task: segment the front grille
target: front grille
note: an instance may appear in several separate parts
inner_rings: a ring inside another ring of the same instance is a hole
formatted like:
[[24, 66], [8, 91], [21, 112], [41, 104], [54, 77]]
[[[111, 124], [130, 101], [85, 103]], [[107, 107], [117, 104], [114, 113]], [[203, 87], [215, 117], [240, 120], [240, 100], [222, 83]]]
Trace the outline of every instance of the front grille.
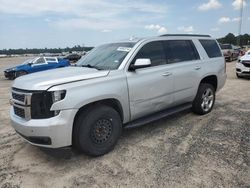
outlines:
[[52, 98], [52, 94], [51, 92], [43, 91], [31, 91], [23, 90], [15, 88], [12, 88], [12, 96], [14, 104], [13, 103], [14, 109], [14, 113], [18, 116], [23, 118], [27, 120], [34, 119], [38, 119], [49, 118], [54, 116], [54, 112], [49, 110], [51, 107], [53, 103]]
[[18, 116], [22, 118], [25, 118], [25, 110], [21, 108], [14, 106], [14, 113]]
[[246, 67], [250, 67], [250, 61], [242, 61], [242, 64]]
[[54, 112], [50, 110], [51, 107], [53, 102], [51, 93], [47, 92], [37, 92], [32, 94], [31, 103], [31, 115], [32, 119], [38, 119], [49, 118], [54, 116]]
[[12, 91], [12, 95], [13, 99], [23, 102], [25, 101], [25, 94], [20, 94], [13, 92]]
[[241, 73], [245, 74], [249, 74], [250, 76], [250, 72], [246, 72], [244, 71]]

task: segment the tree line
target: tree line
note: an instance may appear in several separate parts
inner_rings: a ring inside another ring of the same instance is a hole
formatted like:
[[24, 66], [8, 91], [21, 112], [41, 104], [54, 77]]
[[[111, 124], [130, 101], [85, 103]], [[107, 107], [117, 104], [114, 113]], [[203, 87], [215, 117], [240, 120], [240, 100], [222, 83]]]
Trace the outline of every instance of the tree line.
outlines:
[[29, 48], [24, 49], [20, 48], [21, 49], [6, 49], [0, 50], [0, 54], [4, 54], [9, 55], [15, 54], [19, 55], [26, 54], [38, 54], [43, 53], [41, 54], [48, 53], [55, 53], [70, 52], [75, 51], [79, 52], [88, 51], [92, 49], [94, 47], [88, 47], [77, 45], [73, 47], [59, 48], [37, 48], [27, 49]]
[[[41, 54], [48, 53], [58, 53], [67, 52], [78, 51], [76, 52], [88, 51], [92, 49], [94, 47], [88, 47], [77, 45], [73, 47], [59, 48], [39, 48], [27, 49], [29, 48], [24, 49], [20, 48], [21, 49], [6, 49], [0, 50], [0, 54], [4, 54], [8, 55], [15, 54], [19, 55], [24, 54], [38, 54], [43, 53]], [[247, 34], [236, 36], [234, 34], [230, 33], [225, 36], [226, 37], [220, 38], [218, 40], [219, 42], [225, 44], [225, 43], [230, 44], [242, 46], [246, 45], [250, 45], [250, 35], [248, 34]]]
[[249, 45], [250, 45], [250, 35], [248, 34], [247, 34], [236, 36], [234, 34], [230, 33], [225, 36], [226, 37], [220, 38], [218, 40], [218, 42], [225, 44], [231, 44], [240, 46]]

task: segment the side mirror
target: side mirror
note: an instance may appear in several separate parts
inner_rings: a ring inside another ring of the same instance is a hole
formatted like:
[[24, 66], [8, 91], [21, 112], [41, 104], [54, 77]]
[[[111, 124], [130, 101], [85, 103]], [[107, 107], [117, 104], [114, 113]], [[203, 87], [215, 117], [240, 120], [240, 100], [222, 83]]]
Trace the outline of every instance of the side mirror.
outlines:
[[135, 63], [130, 65], [130, 69], [131, 71], [135, 71], [137, 69], [141, 68], [150, 67], [151, 65], [151, 61], [152, 60], [148, 59], [144, 58], [146, 59], [142, 58], [140, 59], [136, 59]]

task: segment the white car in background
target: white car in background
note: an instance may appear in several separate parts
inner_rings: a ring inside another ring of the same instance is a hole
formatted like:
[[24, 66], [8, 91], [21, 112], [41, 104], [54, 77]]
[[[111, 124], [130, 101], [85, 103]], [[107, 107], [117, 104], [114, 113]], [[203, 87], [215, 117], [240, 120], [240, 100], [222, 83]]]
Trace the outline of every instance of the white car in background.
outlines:
[[250, 50], [248, 50], [245, 54], [245, 55], [240, 58], [236, 64], [236, 76], [239, 78], [241, 78], [245, 76], [250, 76]]

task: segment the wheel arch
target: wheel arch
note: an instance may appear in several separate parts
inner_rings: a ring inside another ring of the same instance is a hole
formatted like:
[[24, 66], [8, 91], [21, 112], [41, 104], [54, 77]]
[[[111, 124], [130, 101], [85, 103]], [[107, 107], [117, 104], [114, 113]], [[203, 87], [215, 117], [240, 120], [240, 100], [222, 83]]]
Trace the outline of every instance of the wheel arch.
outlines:
[[76, 122], [77, 119], [83, 111], [85, 111], [92, 107], [96, 105], [96, 106], [99, 105], [106, 105], [111, 107], [115, 109], [119, 114], [121, 118], [122, 123], [124, 118], [124, 117], [122, 105], [121, 104], [117, 99], [113, 98], [106, 98], [108, 99], [104, 99], [92, 102], [89, 103], [84, 105], [80, 108], [79, 109], [76, 114], [73, 121], [72, 134], [72, 140], [74, 135], [73, 136], [74, 129]]
[[208, 75], [204, 77], [200, 82], [200, 84], [203, 83], [207, 83], [213, 85], [213, 86], [216, 92], [218, 85], [218, 80], [216, 75]]

